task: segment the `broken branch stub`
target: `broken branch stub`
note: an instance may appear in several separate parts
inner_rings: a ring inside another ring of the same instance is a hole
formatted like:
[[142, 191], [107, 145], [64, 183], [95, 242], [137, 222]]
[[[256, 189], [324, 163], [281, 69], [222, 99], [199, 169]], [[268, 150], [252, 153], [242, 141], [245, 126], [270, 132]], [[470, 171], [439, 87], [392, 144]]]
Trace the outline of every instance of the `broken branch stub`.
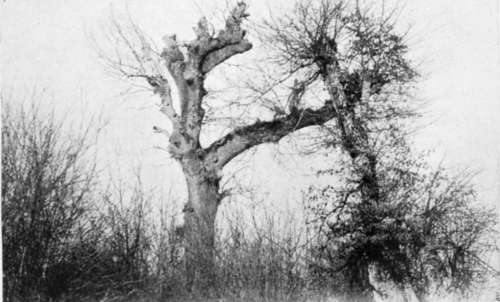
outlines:
[[301, 100], [304, 93], [305, 92], [306, 84], [305, 82], [300, 82], [296, 79], [295, 78], [293, 87], [291, 88], [291, 92], [288, 99], [288, 106], [289, 112], [293, 112], [294, 110], [298, 110], [298, 106], [300, 101]]
[[162, 56], [165, 60], [170, 73], [175, 78], [181, 75], [185, 81], [192, 82], [196, 76], [203, 76], [209, 72], [218, 65], [235, 55], [246, 52], [252, 48], [252, 44], [245, 38], [246, 33], [241, 27], [242, 21], [250, 15], [246, 12], [247, 6], [244, 2], [239, 2], [226, 19], [225, 28], [215, 36], [211, 33], [207, 19], [203, 16], [194, 29], [196, 35], [196, 39], [186, 44], [188, 58], [186, 61], [175, 35], [166, 36], [163, 38], [165, 45]]
[[177, 41], [176, 34], [172, 35], [167, 35], [163, 37], [163, 39], [165, 46], [161, 55], [164, 59], [168, 70], [177, 83], [179, 85], [184, 67], [184, 61], [185, 59]]
[[226, 19], [225, 27], [216, 35], [209, 27], [209, 23], [205, 17], [201, 18], [194, 29], [197, 39], [187, 43], [179, 43], [175, 35], [168, 35], [163, 38], [165, 45], [161, 55], [164, 60], [169, 72], [174, 80], [179, 96], [182, 111], [178, 115], [172, 107], [171, 88], [165, 78], [152, 77], [150, 83], [161, 98], [161, 111], [173, 122], [173, 132], [170, 137], [170, 150], [173, 155], [178, 158], [190, 151], [193, 151], [199, 147], [199, 136], [204, 116], [204, 111], [201, 104], [206, 93], [204, 86], [205, 75], [218, 65], [235, 55], [248, 51], [253, 46], [245, 37], [246, 33], [241, 27], [242, 22], [248, 16], [246, 3], [239, 2]]
[[252, 48], [252, 44], [245, 38], [246, 33], [241, 27], [242, 21], [250, 15], [246, 12], [247, 6], [244, 2], [239, 2], [226, 19], [225, 28], [214, 37], [210, 32], [206, 18], [202, 18], [198, 23], [198, 27], [196, 29], [197, 39], [191, 42], [188, 47], [193, 66], [203, 75], [209, 72], [218, 65], [235, 55], [246, 52]]

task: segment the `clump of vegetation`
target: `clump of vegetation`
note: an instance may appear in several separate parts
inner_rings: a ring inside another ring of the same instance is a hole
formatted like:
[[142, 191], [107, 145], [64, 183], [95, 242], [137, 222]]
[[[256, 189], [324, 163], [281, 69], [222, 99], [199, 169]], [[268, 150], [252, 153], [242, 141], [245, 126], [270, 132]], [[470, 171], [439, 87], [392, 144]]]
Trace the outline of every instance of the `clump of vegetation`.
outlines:
[[[412, 158], [405, 151], [396, 154], [397, 161], [386, 162], [382, 160], [377, 170], [380, 191], [379, 202], [365, 205], [360, 198], [358, 178], [349, 179], [346, 184], [312, 189], [309, 206], [318, 218], [315, 222], [320, 235], [314, 249], [314, 262], [312, 268], [318, 278], [332, 278], [345, 286], [340, 292], [359, 292], [360, 279], [369, 274], [377, 280], [395, 283], [401, 289], [410, 287], [421, 302], [430, 294], [438, 292], [459, 292], [463, 294], [473, 291], [494, 276], [495, 270], [483, 259], [497, 248], [495, 240], [496, 212], [479, 204], [469, 174], [465, 172], [455, 176], [451, 175], [442, 168], [435, 170], [423, 167], [420, 158]], [[378, 290], [371, 282], [372, 290]]]
[[[180, 43], [175, 35], [164, 37], [165, 46], [160, 52], [135, 24], [127, 28], [114, 21], [109, 39], [114, 48], [111, 56], [102, 56], [109, 69], [122, 78], [145, 80], [160, 101], [160, 110], [171, 124], [172, 132], [155, 126], [154, 130], [168, 137], [168, 152], [183, 167], [189, 197], [183, 210], [184, 226], [177, 226], [174, 217], [178, 214], [163, 208], [155, 210], [152, 201], [160, 198], [144, 189], [140, 177], [133, 183], [116, 183], [98, 177], [93, 159], [90, 132], [66, 133], [65, 124], [36, 106], [18, 107], [4, 99], [2, 111], [2, 226], [5, 300], [10, 301], [142, 301], [226, 299], [232, 301], [300, 301], [334, 295], [339, 301], [374, 301], [375, 294], [386, 295], [373, 280], [394, 284], [399, 289], [410, 288], [422, 302], [434, 290], [470, 292], [493, 273], [483, 257], [495, 248], [493, 236], [496, 217], [488, 210], [477, 206], [476, 193], [467, 174], [454, 176], [441, 169], [433, 170], [426, 167], [424, 157], [413, 157], [404, 126], [419, 114], [409, 92], [418, 75], [407, 55], [405, 36], [397, 32], [391, 15], [376, 16], [353, 3], [341, 1], [317, 1], [297, 4], [292, 14], [266, 24], [262, 41], [272, 43], [268, 54], [280, 74], [275, 78], [265, 74], [263, 83], [249, 82], [250, 98], [268, 109], [274, 110], [272, 119], [234, 128], [207, 147], [202, 146], [200, 136], [211, 112], [206, 102], [205, 79], [212, 70], [232, 57], [252, 49], [243, 25], [248, 16], [246, 4], [240, 2], [229, 12], [223, 29], [216, 34], [204, 17], [196, 26], [196, 39], [188, 43]], [[251, 224], [242, 217], [221, 222], [219, 230], [216, 226], [217, 212], [229, 193], [221, 189], [222, 169], [246, 150], [265, 143], [277, 143], [285, 136], [312, 125], [319, 129], [321, 141], [313, 146], [338, 149], [339, 168], [326, 171], [340, 179], [339, 183], [313, 190], [304, 198], [310, 223], [292, 227], [292, 218], [285, 228], [278, 227], [271, 215], [253, 219]], [[175, 89], [179, 94], [181, 113], [175, 110], [171, 93]], [[321, 99], [320, 106], [313, 106], [315, 97]]]
[[67, 287], [67, 278], [72, 272], [59, 264], [70, 256], [74, 238], [73, 233], [89, 210], [95, 173], [95, 166], [85, 159], [90, 147], [85, 133], [66, 136], [63, 131], [62, 124], [55, 120], [52, 113], [43, 115], [40, 107], [31, 104], [27, 107], [15, 106], [12, 100], [2, 99], [2, 226], [4, 275], [4, 298], [19, 296], [24, 297], [40, 295], [57, 295]]
[[4, 298], [8, 301], [43, 301], [69, 296], [75, 297], [117, 290], [121, 292], [134, 289], [149, 276], [146, 255], [149, 251], [148, 223], [146, 219], [146, 194], [137, 188], [126, 202], [122, 197], [126, 193], [118, 194], [99, 193], [98, 179], [92, 153], [93, 132], [89, 127], [80, 132], [72, 131], [68, 133], [68, 124], [57, 119], [53, 113], [34, 101], [15, 103], [13, 99], [2, 100], [2, 234], [3, 246]]

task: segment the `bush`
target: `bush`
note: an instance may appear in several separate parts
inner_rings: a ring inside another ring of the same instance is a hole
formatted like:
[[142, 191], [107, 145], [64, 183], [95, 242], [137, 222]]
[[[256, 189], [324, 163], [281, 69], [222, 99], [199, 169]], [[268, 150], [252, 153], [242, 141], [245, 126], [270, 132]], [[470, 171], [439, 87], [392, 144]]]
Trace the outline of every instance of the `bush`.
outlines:
[[14, 106], [13, 100], [2, 99], [2, 227], [4, 275], [4, 296], [8, 301], [18, 297], [24, 299], [33, 296], [56, 296], [68, 288], [63, 276], [71, 273], [66, 266], [60, 266], [69, 255], [73, 233], [89, 206], [95, 173], [95, 166], [87, 157], [91, 146], [88, 142], [86, 131], [66, 136], [63, 130], [65, 123], [55, 120], [54, 113], [42, 114], [41, 105]]
[[468, 173], [462, 173], [454, 177], [441, 168], [431, 172], [422, 166], [420, 158], [414, 159], [405, 154], [391, 153], [397, 157], [386, 163], [382, 157], [377, 172], [381, 198], [374, 203], [361, 203], [356, 187], [356, 180], [347, 184], [347, 188], [335, 188], [331, 187], [313, 192], [310, 198], [317, 206], [314, 210], [320, 219], [319, 227], [322, 234], [316, 245], [313, 267], [318, 279], [329, 277], [346, 287], [338, 290], [356, 292], [360, 280], [368, 279], [366, 267], [371, 267], [377, 280], [393, 282], [400, 287], [410, 286], [421, 300], [433, 291], [469, 293], [486, 281], [494, 272], [484, 259], [496, 249], [495, 240], [497, 218], [493, 211], [478, 205], [477, 196]]

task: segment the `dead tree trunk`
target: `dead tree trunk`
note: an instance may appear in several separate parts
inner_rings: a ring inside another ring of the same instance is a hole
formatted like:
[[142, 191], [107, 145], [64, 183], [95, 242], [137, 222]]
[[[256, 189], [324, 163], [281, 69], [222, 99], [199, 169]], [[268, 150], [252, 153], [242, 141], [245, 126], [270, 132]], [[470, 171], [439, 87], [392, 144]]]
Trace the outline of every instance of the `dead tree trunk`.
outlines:
[[[245, 3], [239, 2], [226, 19], [225, 27], [216, 34], [210, 28], [206, 19], [202, 18], [195, 29], [196, 39], [187, 43], [179, 43], [175, 35], [163, 37], [165, 45], [159, 58], [155, 57], [151, 47], [144, 35], [138, 35], [139, 47], [134, 48], [121, 28], [117, 27], [117, 39], [123, 40], [125, 46], [130, 52], [132, 64], [125, 63], [121, 58], [110, 58], [111, 64], [119, 73], [129, 78], [134, 77], [146, 79], [156, 95], [161, 99], [161, 111], [173, 126], [171, 131], [155, 127], [155, 131], [166, 135], [169, 143], [168, 152], [182, 167], [186, 181], [188, 193], [188, 201], [184, 209], [185, 217], [184, 234], [186, 267], [188, 272], [188, 288], [195, 286], [209, 288], [214, 280], [213, 275], [213, 251], [215, 236], [214, 228], [217, 211], [223, 197], [219, 191], [219, 183], [224, 166], [235, 157], [256, 145], [277, 142], [286, 135], [308, 126], [321, 125], [332, 119], [336, 114], [331, 101], [325, 103], [320, 109], [300, 109], [294, 107], [289, 113], [269, 121], [258, 121], [253, 124], [234, 129], [223, 137], [206, 147], [200, 145], [200, 134], [205, 114], [202, 104], [207, 93], [204, 86], [206, 77], [211, 70], [228, 59], [251, 49], [252, 45], [246, 38], [246, 32], [240, 27], [247, 15]], [[295, 100], [295, 105], [303, 95], [304, 85], [297, 82], [289, 97]], [[174, 110], [172, 91], [178, 92], [177, 99], [180, 104], [180, 111]], [[161, 73], [156, 63], [166, 66], [170, 77]]]

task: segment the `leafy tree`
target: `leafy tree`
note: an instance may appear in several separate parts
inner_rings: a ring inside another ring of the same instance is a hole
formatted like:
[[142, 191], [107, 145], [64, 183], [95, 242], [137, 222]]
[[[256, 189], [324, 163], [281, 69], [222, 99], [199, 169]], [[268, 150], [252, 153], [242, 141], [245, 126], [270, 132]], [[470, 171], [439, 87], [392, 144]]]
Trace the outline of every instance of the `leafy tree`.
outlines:
[[[407, 58], [407, 47], [404, 40], [404, 36], [396, 31], [392, 15], [376, 15], [356, 4], [342, 1], [321, 1], [317, 3], [299, 3], [293, 13], [268, 25], [271, 31], [270, 38], [277, 41], [278, 58], [292, 70], [306, 70], [309, 82], [320, 81], [332, 101], [336, 113], [331, 133], [332, 143], [339, 147], [350, 159], [349, 176], [355, 181], [341, 199], [339, 206], [343, 207], [355, 195], [359, 201], [349, 214], [351, 225], [341, 227], [339, 236], [351, 235], [352, 227], [368, 238], [378, 237], [380, 230], [373, 227], [392, 214], [386, 211], [378, 170], [380, 165], [378, 154], [385, 132], [398, 128], [398, 124], [407, 117], [415, 115], [414, 107], [407, 102], [409, 97], [400, 92], [410, 87], [417, 74]], [[369, 279], [369, 268], [376, 258], [391, 260], [376, 255], [384, 245], [381, 241], [378, 246], [363, 245], [359, 251], [373, 255], [360, 255], [350, 254], [350, 244], [356, 245], [355, 241], [347, 243], [339, 248], [350, 256], [346, 260], [346, 270], [350, 275], [347, 280], [352, 293], [371, 301], [373, 288]], [[384, 212], [376, 215], [377, 210]]]
[[[488, 254], [496, 249], [495, 240], [496, 215], [489, 209], [479, 206], [469, 173], [451, 175], [441, 168], [434, 170], [427, 168], [423, 163], [426, 158], [412, 156], [410, 150], [398, 140], [398, 148], [392, 145], [389, 152], [379, 152], [377, 170], [379, 193], [379, 203], [364, 205], [358, 175], [350, 170], [357, 167], [350, 166], [339, 174], [351, 176], [342, 184], [312, 191], [311, 200], [312, 210], [318, 215], [322, 238], [318, 243], [315, 255], [317, 261], [311, 267], [320, 276], [329, 276], [348, 286], [343, 289], [348, 292], [359, 291], [360, 275], [368, 266], [379, 280], [393, 282], [400, 288], [411, 287], [421, 302], [432, 292], [439, 291], [468, 293], [484, 282], [495, 272], [485, 259]], [[369, 291], [378, 290], [372, 284]], [[328, 265], [319, 265], [327, 261]]]
[[[471, 175], [464, 173], [454, 176], [442, 169], [432, 170], [422, 165], [423, 157], [412, 157], [407, 148], [393, 148], [390, 154], [379, 153], [377, 170], [380, 199], [379, 204], [363, 205], [359, 184], [359, 178], [353, 177], [340, 186], [331, 186], [316, 191], [311, 195], [314, 212], [319, 215], [322, 234], [315, 257], [319, 260], [312, 267], [320, 277], [326, 275], [340, 279], [340, 283], [349, 285], [343, 290], [359, 289], [359, 275], [370, 265], [379, 280], [394, 282], [399, 288], [410, 287], [421, 301], [425, 301], [427, 295], [434, 291], [459, 291], [466, 294], [488, 279], [494, 271], [485, 260], [488, 253], [495, 250], [495, 233], [496, 216], [491, 210], [478, 205], [476, 193], [471, 183]], [[319, 265], [326, 260], [328, 265]]]
[[[332, 101], [336, 114], [329, 132], [331, 145], [338, 147], [347, 157], [343, 164], [342, 176], [346, 177], [344, 187], [336, 192], [335, 197], [325, 198], [330, 202], [317, 213], [326, 227], [327, 240], [319, 247], [319, 256], [331, 264], [326, 273], [343, 276], [339, 280], [351, 294], [361, 300], [373, 300], [373, 292], [377, 290], [370, 282], [371, 271], [375, 271], [380, 279], [393, 281], [400, 287], [411, 285], [419, 297], [423, 298], [433, 285], [465, 290], [486, 276], [489, 269], [481, 257], [492, 248], [486, 239], [491, 236], [495, 219], [487, 210], [471, 207], [476, 195], [467, 178], [446, 176], [441, 169], [431, 174], [421, 169], [420, 159], [414, 159], [406, 142], [405, 125], [410, 118], [418, 115], [418, 103], [412, 103], [411, 92], [417, 73], [407, 55], [405, 35], [396, 31], [394, 13], [376, 15], [371, 8], [362, 8], [356, 3], [345, 1], [320, 1], [297, 4], [292, 14], [279, 18], [268, 24], [268, 40], [273, 42], [277, 51], [276, 60], [289, 67], [290, 72], [305, 74], [307, 86], [319, 81]], [[429, 195], [425, 202], [422, 195]], [[328, 194], [329, 189], [319, 194]]]

